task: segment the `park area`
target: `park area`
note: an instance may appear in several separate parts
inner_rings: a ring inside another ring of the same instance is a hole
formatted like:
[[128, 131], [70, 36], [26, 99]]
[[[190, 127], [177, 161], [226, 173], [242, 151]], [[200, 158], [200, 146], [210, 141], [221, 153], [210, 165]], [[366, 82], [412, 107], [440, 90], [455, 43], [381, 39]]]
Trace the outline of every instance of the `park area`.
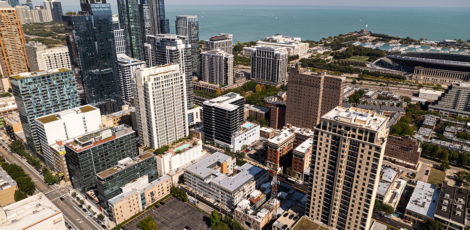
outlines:
[[432, 168], [430, 174], [428, 178], [428, 182], [429, 184], [438, 185], [442, 184], [446, 176], [445, 172], [441, 170], [434, 168]]

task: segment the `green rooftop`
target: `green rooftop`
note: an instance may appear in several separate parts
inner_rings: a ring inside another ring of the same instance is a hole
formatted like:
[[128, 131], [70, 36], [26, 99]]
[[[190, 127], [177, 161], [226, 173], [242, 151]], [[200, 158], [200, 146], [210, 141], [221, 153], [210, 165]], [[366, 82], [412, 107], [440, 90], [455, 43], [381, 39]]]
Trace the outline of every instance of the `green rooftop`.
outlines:
[[293, 230], [302, 230], [306, 229], [313, 230], [328, 230], [328, 228], [321, 225], [312, 221], [304, 216], [299, 220], [299, 222], [298, 223], [294, 225]]
[[87, 105], [86, 106], [80, 107], [80, 111], [83, 113], [89, 112], [95, 110], [95, 108], [91, 106]]
[[55, 116], [57, 115], [48, 115], [48, 116], [37, 118], [38, 120], [44, 124], [54, 121], [60, 120]]

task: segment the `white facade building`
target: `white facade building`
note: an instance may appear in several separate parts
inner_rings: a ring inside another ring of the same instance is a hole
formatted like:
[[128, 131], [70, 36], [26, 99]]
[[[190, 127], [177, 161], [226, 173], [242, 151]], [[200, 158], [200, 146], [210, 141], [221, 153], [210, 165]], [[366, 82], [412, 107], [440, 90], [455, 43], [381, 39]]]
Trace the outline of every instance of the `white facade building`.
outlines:
[[438, 100], [439, 98], [443, 93], [442, 91], [433, 90], [425, 89], [421, 88], [420, 90], [419, 88], [419, 97], [420, 99], [424, 99], [432, 102]]
[[230, 145], [231, 149], [232, 152], [236, 152], [241, 150], [244, 145], [249, 146], [255, 142], [260, 139], [260, 125], [250, 122], [244, 122], [246, 123], [241, 124], [240, 130], [232, 136], [231, 147]]
[[222, 85], [234, 85], [233, 66], [234, 56], [221, 50], [217, 49], [217, 50], [206, 51], [201, 53], [202, 67], [202, 80], [206, 82]]
[[297, 55], [302, 56], [307, 54], [309, 49], [309, 44], [307, 43], [302, 43], [300, 37], [290, 37], [277, 34], [272, 36], [267, 37], [262, 41], [258, 41], [256, 46], [271, 47], [275, 48], [273, 47], [283, 48], [287, 49], [289, 57], [290, 56], [292, 56]]
[[188, 111], [188, 125], [191, 126], [202, 122], [202, 107], [198, 106], [193, 108], [189, 110]]
[[287, 80], [288, 53], [285, 48], [274, 47], [256, 46], [254, 50], [251, 55], [251, 79], [263, 83], [267, 83], [276, 85], [285, 83]]
[[126, 54], [126, 49], [125, 34], [124, 29], [118, 29], [113, 31], [114, 32], [114, 36], [115, 44], [116, 54]]
[[46, 71], [48, 70], [65, 68], [66, 69], [72, 69], [69, 52], [67, 46], [60, 46], [51, 48], [47, 48], [44, 44], [37, 42], [32, 41], [24, 45], [27, 53], [28, 59], [30, 65], [31, 71]]
[[24, 229], [33, 230], [42, 230], [46, 229], [55, 230], [67, 230], [64, 217], [60, 209], [53, 204], [43, 193], [40, 193], [7, 206], [0, 208], [0, 230]]
[[100, 110], [90, 105], [87, 105], [75, 108], [44, 116], [34, 119], [36, 120], [37, 130], [41, 145], [41, 148], [47, 165], [53, 170], [60, 167], [55, 163], [53, 155], [50, 148], [51, 145], [71, 139], [100, 129], [101, 121], [101, 117]]
[[135, 75], [135, 71], [140, 68], [145, 68], [145, 62], [128, 56], [124, 54], [117, 54], [118, 66], [118, 70], [121, 83], [121, 92], [123, 100], [128, 103], [132, 104], [134, 96], [134, 86], [135, 84], [134, 79]]
[[171, 172], [177, 172], [179, 168], [180, 168], [200, 158], [206, 154], [206, 151], [202, 149], [202, 145], [201, 141], [194, 140], [196, 144], [194, 146], [190, 143], [184, 142], [170, 149], [162, 155], [158, 155], [156, 156], [158, 175], [161, 176], [165, 175]]
[[137, 69], [135, 79], [136, 84], [135, 89], [135, 102], [137, 123], [139, 136], [142, 144], [153, 149], [157, 149], [163, 146], [168, 145], [183, 137], [189, 135], [187, 115], [187, 103], [185, 81], [185, 76], [181, 72], [178, 64], [172, 64], [139, 69]]

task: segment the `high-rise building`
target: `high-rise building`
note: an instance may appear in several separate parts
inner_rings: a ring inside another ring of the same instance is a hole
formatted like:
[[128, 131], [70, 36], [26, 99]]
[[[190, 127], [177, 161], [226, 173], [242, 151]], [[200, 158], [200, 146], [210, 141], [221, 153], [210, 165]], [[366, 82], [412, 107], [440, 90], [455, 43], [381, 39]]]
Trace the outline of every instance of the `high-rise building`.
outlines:
[[148, 0], [140, 0], [139, 6], [139, 10], [141, 15], [141, 25], [142, 37], [144, 40], [145, 43], [147, 41], [147, 37], [148, 35], [152, 35], [152, 18], [150, 14], [150, 9], [148, 4]]
[[66, 160], [71, 181], [74, 188], [86, 192], [92, 189], [96, 188], [96, 174], [117, 165], [120, 160], [129, 157], [134, 157], [138, 156], [137, 139], [135, 132], [131, 127], [124, 125], [112, 128], [107, 128], [77, 137], [72, 142], [65, 144], [66, 154]]
[[66, 46], [59, 46], [51, 48], [47, 48], [44, 44], [33, 41], [29, 41], [25, 46], [27, 55], [30, 65], [30, 71], [45, 71], [55, 69], [62, 69], [60, 68], [70, 69], [72, 68], [70, 60], [70, 57], [68, 49]]
[[287, 105], [286, 122], [297, 127], [308, 128], [312, 129], [319, 123], [321, 116], [337, 106], [341, 106], [345, 84], [345, 79], [341, 77], [337, 77], [320, 73], [304, 72], [298, 65], [297, 68], [289, 71], [289, 86], [287, 92]]
[[113, 30], [115, 45], [116, 54], [118, 55], [121, 54], [126, 54], [126, 44], [125, 33], [124, 29], [117, 29]]
[[9, 5], [4, 1], [0, 1], [0, 48], [0, 68], [1, 66], [3, 76], [6, 77], [24, 72], [29, 72], [29, 65], [24, 45], [25, 43], [22, 29], [21, 24], [17, 16], [16, 10]]
[[144, 41], [143, 36], [141, 22], [142, 22], [141, 13], [139, 6], [138, 0], [118, 0], [117, 2], [119, 14], [119, 20], [121, 29], [124, 29], [126, 41], [126, 46], [127, 50], [126, 54], [131, 57], [141, 60], [144, 60], [144, 54], [143, 45]]
[[234, 85], [233, 66], [234, 57], [233, 55], [217, 49], [218, 50], [207, 51], [201, 53], [202, 67], [202, 72], [201, 77], [203, 81], [221, 85]]
[[275, 85], [284, 84], [287, 80], [287, 76], [288, 54], [287, 50], [283, 48], [279, 48], [267, 47], [256, 46], [251, 55], [251, 79], [263, 83], [267, 83]]
[[29, 7], [32, 11], [33, 8], [33, 5], [32, 0], [26, 0], [26, 5], [29, 6]]
[[20, 20], [21, 24], [24, 24], [33, 23], [33, 21], [31, 13], [31, 9], [26, 5], [16, 5], [15, 8], [19, 22]]
[[151, 25], [150, 30], [151, 28], [151, 34], [153, 35], [162, 34], [166, 34], [170, 33], [169, 25], [169, 21], [165, 16], [165, 5], [164, 0], [147, 0], [149, 11]]
[[204, 140], [211, 141], [215, 142], [218, 141], [225, 143], [231, 143], [232, 136], [239, 131], [240, 125], [244, 119], [244, 106], [245, 100], [241, 95], [234, 93], [229, 93], [222, 96], [209, 100], [203, 102], [203, 107]]
[[81, 4], [82, 10], [78, 15], [68, 15], [63, 17], [72, 64], [79, 72], [84, 90], [85, 100], [88, 104], [92, 104], [98, 106], [103, 114], [111, 113], [120, 110], [122, 101], [121, 98], [115, 46], [113, 29], [112, 16], [110, 4], [105, 3], [90, 3], [82, 0]]
[[176, 34], [188, 37], [187, 38], [187, 42], [191, 45], [192, 67], [192, 71], [199, 77], [201, 73], [200, 60], [200, 54], [199, 31], [199, 22], [197, 16], [193, 15], [185, 15], [181, 16], [176, 16], [176, 23], [175, 21], [176, 28]]
[[56, 22], [62, 22], [62, 15], [63, 15], [61, 3], [60, 1], [52, 0], [45, 0], [44, 3], [46, 9], [51, 16], [52, 20]]
[[54, 156], [50, 146], [53, 144], [63, 142], [90, 132], [99, 130], [101, 123], [101, 115], [99, 109], [89, 105], [83, 106], [39, 117], [35, 119], [37, 128], [38, 137], [40, 141], [43, 155], [47, 166], [53, 171], [63, 173], [63, 161], [65, 161], [65, 157]]
[[133, 104], [134, 94], [135, 81], [134, 81], [136, 69], [143, 68], [145, 67], [145, 62], [129, 57], [124, 54], [117, 54], [118, 64], [118, 68], [121, 85], [121, 92], [123, 101], [129, 104]]
[[79, 106], [79, 101], [75, 77], [72, 71], [63, 69], [59, 70], [58, 69], [45, 72], [29, 72], [16, 75], [10, 76], [10, 80], [17, 105], [26, 140], [29, 147], [37, 153], [40, 153], [40, 142], [37, 133], [37, 125], [34, 119], [42, 116], [69, 109]]
[[189, 134], [187, 115], [187, 105], [185, 79], [178, 64], [171, 64], [136, 70], [135, 78], [136, 86], [135, 99], [136, 115], [137, 119], [139, 136], [142, 144], [153, 149], [157, 149], [165, 145], [169, 145], [177, 140], [186, 136]]
[[52, 20], [52, 16], [48, 10], [43, 6], [35, 6], [34, 9], [31, 10], [31, 14], [33, 23], [40, 23], [51, 22]]
[[233, 50], [232, 51], [233, 39], [233, 35], [231, 34], [223, 34], [215, 36], [214, 36], [210, 38], [211, 39], [205, 41], [204, 48], [205, 51], [207, 51], [219, 49], [229, 54], [232, 54]]
[[370, 228], [372, 213], [380, 178], [380, 174], [388, 133], [388, 118], [378, 114], [373, 111], [356, 108], [345, 108], [339, 106], [322, 116], [320, 124], [314, 130], [310, 170], [309, 192], [307, 198], [306, 215], [335, 229], [353, 229], [364, 230]]
[[[184, 36], [175, 35], [171, 34], [161, 34], [154, 36], [146, 36], [151, 49], [147, 52], [151, 56], [147, 56], [147, 65], [151, 66], [173, 64], [179, 64], [180, 72], [185, 76], [185, 80], [187, 97], [187, 103], [188, 109], [193, 108], [193, 98], [192, 69], [191, 45], [187, 42], [187, 38]], [[149, 60], [152, 60], [151, 64]]]

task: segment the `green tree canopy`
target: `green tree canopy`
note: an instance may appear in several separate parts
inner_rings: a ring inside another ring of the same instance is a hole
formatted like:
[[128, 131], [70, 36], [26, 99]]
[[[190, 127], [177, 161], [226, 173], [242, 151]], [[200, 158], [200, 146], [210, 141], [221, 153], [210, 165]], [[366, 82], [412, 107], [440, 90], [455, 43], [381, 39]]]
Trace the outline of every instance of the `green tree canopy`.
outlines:
[[138, 228], [142, 230], [156, 230], [158, 229], [158, 225], [157, 224], [152, 216], [148, 216], [148, 217], [142, 219], [137, 225]]

